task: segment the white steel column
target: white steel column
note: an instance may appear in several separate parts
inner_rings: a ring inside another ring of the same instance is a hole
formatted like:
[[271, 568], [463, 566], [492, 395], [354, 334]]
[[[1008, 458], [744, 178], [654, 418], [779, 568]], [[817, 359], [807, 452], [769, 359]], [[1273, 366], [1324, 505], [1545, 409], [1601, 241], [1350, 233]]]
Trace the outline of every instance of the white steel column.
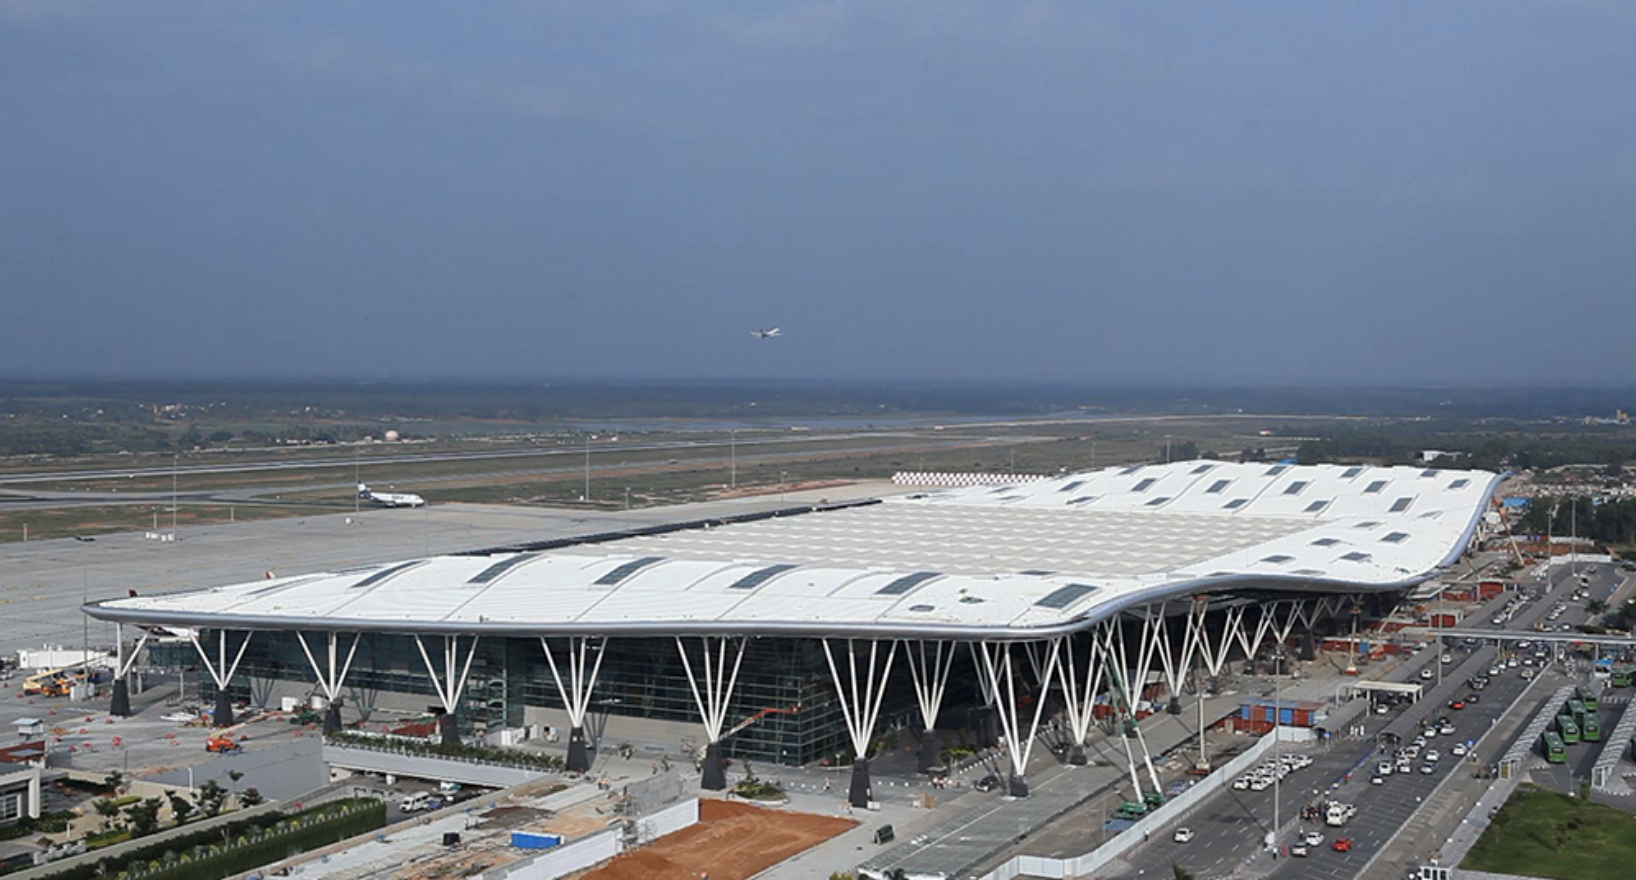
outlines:
[[1272, 631], [1276, 621], [1276, 610], [1279, 602], [1257, 604], [1258, 616], [1253, 638], [1246, 636], [1244, 629], [1241, 624], [1237, 634], [1247, 662], [1253, 660], [1266, 637]]
[[830, 641], [827, 637], [822, 643], [854, 750], [853, 770], [849, 796], [850, 803], [855, 807], [868, 807], [873, 798], [869, 773], [868, 750], [897, 647], [895, 640], [889, 642], [889, 648], [878, 675], [876, 671], [879, 641], [870, 639], [862, 688], [859, 683], [858, 656], [860, 652], [853, 639], [846, 639], [847, 677], [843, 679], [834, 659]]
[[1195, 613], [1189, 616], [1189, 629], [1194, 635], [1195, 648], [1210, 677], [1218, 677], [1224, 666], [1232, 644], [1235, 639], [1243, 643], [1242, 621], [1245, 611], [1243, 606], [1228, 608], [1224, 613], [1223, 625], [1219, 640], [1212, 644], [1209, 630], [1206, 624], [1207, 604], [1201, 599], [1194, 608]]
[[[746, 645], [745, 638], [699, 636], [702, 652], [702, 692], [700, 687], [701, 677], [696, 674], [683, 638], [678, 635], [675, 639], [708, 739], [702, 764], [701, 787], [711, 790], [724, 790], [726, 786], [725, 763], [720, 744], [730, 703]], [[728, 642], [736, 642], [730, 675], [728, 671]], [[712, 658], [711, 643], [716, 645], [716, 656]]]
[[[1182, 676], [1187, 667], [1184, 662], [1178, 662], [1171, 649], [1166, 618], [1164, 614], [1165, 605], [1159, 604], [1155, 613], [1155, 606], [1148, 606], [1148, 612], [1155, 621], [1152, 637], [1169, 695], [1167, 710], [1172, 714], [1179, 714]], [[1182, 655], [1188, 655], [1185, 637]]]
[[982, 659], [976, 642], [968, 642], [968, 646], [978, 679], [979, 689], [985, 701], [986, 706], [993, 707], [996, 703], [998, 690], [995, 683], [989, 676], [987, 668]]
[[216, 726], [230, 726], [233, 722], [231, 699], [227, 692], [228, 685], [235, 674], [254, 632], [247, 631], [230, 666], [227, 660], [227, 630], [218, 630], [218, 660], [214, 665], [200, 642], [197, 631], [191, 632], [189, 638], [201, 658], [206, 670], [210, 674], [218, 689], [213, 721]]
[[421, 637], [417, 634], [413, 638], [425, 664], [431, 682], [445, 712], [440, 721], [442, 732], [442, 741], [446, 743], [459, 743], [457, 711], [479, 640], [478, 636], [473, 636], [462, 668], [458, 661], [458, 651], [459, 635], [443, 636], [444, 646], [444, 656], [442, 677], [430, 658]]
[[149, 631], [143, 630], [142, 635], [127, 657], [123, 636], [123, 624], [116, 622], [116, 665], [110, 705], [110, 714], [119, 717], [130, 717], [133, 713], [130, 705], [128, 677], [150, 635]]
[[325, 733], [340, 729], [340, 694], [347, 674], [350, 669], [361, 635], [355, 633], [350, 647], [343, 662], [338, 666], [338, 653], [339, 634], [333, 631], [327, 632], [327, 669], [318, 663], [302, 633], [297, 630], [296, 635], [327, 701], [324, 725]]
[[[1142, 694], [1154, 652], [1151, 648], [1151, 619], [1144, 620], [1143, 633], [1144, 644], [1138, 647], [1138, 668], [1130, 670], [1122, 629], [1115, 618], [1113, 624], [1118, 652], [1118, 673], [1124, 679], [1122, 689], [1126, 698], [1123, 709], [1127, 723], [1125, 727], [1134, 732], [1142, 753], [1143, 760], [1156, 790], [1162, 790], [1136, 716], [1136, 706]], [[1125, 729], [1121, 729], [1121, 735], [1125, 736]]]
[[1059, 683], [1064, 692], [1068, 719], [1072, 740], [1067, 757], [1069, 763], [1079, 765], [1087, 763], [1084, 744], [1094, 719], [1095, 702], [1106, 668], [1106, 661], [1099, 662], [1099, 654], [1105, 655], [1106, 629], [1090, 632], [1090, 644], [1086, 651], [1084, 675], [1080, 677], [1074, 654], [1074, 643], [1071, 637], [1064, 639], [1062, 649], [1064, 654], [1058, 666]]
[[[547, 639], [542, 637], [540, 641], [559, 694], [569, 718], [571, 728], [566, 769], [571, 772], [583, 772], [590, 769], [591, 764], [584, 729], [592, 694], [606, 650], [606, 639], [599, 637], [569, 637], [567, 663], [569, 675], [565, 685], [552, 649]], [[587, 653], [595, 651], [595, 660], [587, 666]]]
[[941, 765], [941, 755], [936, 730], [936, 724], [952, 664], [957, 652], [954, 643], [940, 640], [929, 642], [933, 647], [933, 654], [927, 658], [927, 641], [917, 641], [906, 647], [905, 653], [922, 719], [923, 732], [918, 757], [918, 770], [928, 772]]
[[1038, 729], [1050, 683], [1055, 673], [1063, 636], [1050, 639], [1049, 647], [1032, 718], [1026, 731], [1022, 730], [1022, 721], [1017, 712], [1015, 680], [1010, 643], [976, 643], [990, 680], [995, 684], [997, 690], [1003, 684], [1005, 691], [1003, 698], [996, 699], [996, 708], [1005, 734], [1012, 767], [1010, 790], [1012, 796], [1020, 797], [1028, 795], [1026, 779], [1027, 765]]

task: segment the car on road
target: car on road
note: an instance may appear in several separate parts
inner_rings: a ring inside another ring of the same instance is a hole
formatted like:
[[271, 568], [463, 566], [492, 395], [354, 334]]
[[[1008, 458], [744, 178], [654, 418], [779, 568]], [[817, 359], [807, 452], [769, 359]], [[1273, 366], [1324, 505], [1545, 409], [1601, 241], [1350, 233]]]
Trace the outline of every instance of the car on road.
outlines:
[[1449, 721], [1445, 720], [1439, 724], [1438, 733], [1445, 736], [1453, 735], [1457, 732], [1455, 726]]
[[1235, 790], [1248, 790], [1250, 786], [1250, 779], [1246, 776], [1242, 776], [1235, 779], [1232, 784], [1232, 788]]
[[1452, 747], [1451, 754], [1456, 757], [1462, 757], [1468, 754], [1468, 748], [1465, 744], [1461, 743]]
[[1344, 853], [1349, 852], [1352, 848], [1352, 839], [1343, 837], [1335, 840], [1332, 845], [1332, 849], [1336, 852]]
[[1370, 778], [1370, 785], [1383, 785], [1385, 781], [1383, 775], [1377, 774]]
[[999, 786], [999, 779], [997, 775], [993, 774], [989, 774], [976, 782], [973, 787], [976, 791], [983, 792], [991, 791]]
[[1465, 701], [1460, 699], [1454, 699], [1449, 702], [1449, 707], [1454, 710], [1463, 710], [1465, 707]]
[[1393, 771], [1393, 766], [1390, 762], [1382, 761], [1377, 766], [1377, 774], [1383, 776], [1391, 775]]
[[1290, 847], [1289, 852], [1290, 856], [1295, 857], [1307, 857], [1309, 853], [1308, 847], [1304, 844], [1297, 844]]
[[1424, 668], [1419, 672], [1419, 677], [1423, 680], [1432, 680], [1435, 676], [1434, 671], [1430, 668]]
[[1468, 704], [1477, 703], [1480, 699], [1480, 695], [1474, 692], [1466, 695], [1464, 702]]
[[1194, 832], [1186, 826], [1177, 828], [1173, 836], [1173, 840], [1178, 843], [1188, 843], [1194, 838]]
[[1425, 761], [1433, 763], [1439, 761], [1441, 756], [1438, 750], [1434, 749], [1428, 749], [1425, 753]]
[[1421, 765], [1420, 772], [1425, 775], [1430, 775], [1434, 773], [1435, 769], [1434, 765], [1429, 763]]
[[1305, 832], [1302, 838], [1302, 842], [1309, 846], [1321, 846], [1324, 842], [1324, 837], [1321, 832], [1314, 830], [1310, 830]]

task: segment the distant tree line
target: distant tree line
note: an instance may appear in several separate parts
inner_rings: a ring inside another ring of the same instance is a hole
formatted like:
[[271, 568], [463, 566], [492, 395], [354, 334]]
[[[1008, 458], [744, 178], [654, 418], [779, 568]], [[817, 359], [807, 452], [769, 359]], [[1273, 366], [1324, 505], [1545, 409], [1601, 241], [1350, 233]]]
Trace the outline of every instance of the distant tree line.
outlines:
[[1358, 430], [1302, 442], [1297, 455], [1302, 464], [1375, 461], [1390, 465], [1421, 464], [1421, 452], [1429, 449], [1459, 453], [1457, 457], [1442, 457], [1433, 462], [1441, 469], [1544, 469], [1569, 464], [1596, 464], [1615, 472], [1627, 461], [1636, 459], [1636, 437], [1592, 434], [1556, 435], [1527, 435], [1509, 434], [1489, 435], [1421, 434]]
[[1624, 546], [1636, 544], [1636, 499], [1619, 498], [1594, 502], [1591, 498], [1582, 496], [1577, 498], [1542, 497], [1533, 499], [1514, 529], [1527, 534], [1566, 536], [1571, 532], [1602, 544]]

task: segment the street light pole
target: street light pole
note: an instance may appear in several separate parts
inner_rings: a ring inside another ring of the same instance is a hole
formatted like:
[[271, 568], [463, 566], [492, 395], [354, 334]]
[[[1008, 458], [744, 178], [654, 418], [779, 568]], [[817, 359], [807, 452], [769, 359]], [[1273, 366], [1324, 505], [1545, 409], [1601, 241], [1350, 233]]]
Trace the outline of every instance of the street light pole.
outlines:
[[172, 515], [171, 520], [171, 528], [173, 540], [177, 527], [178, 485], [179, 453], [173, 456], [173, 486], [171, 511]]
[[584, 468], [584, 482], [583, 501], [588, 503], [591, 499], [590, 476], [591, 436], [587, 434], [585, 441]]
[[730, 430], [730, 488], [736, 488], [736, 428]]

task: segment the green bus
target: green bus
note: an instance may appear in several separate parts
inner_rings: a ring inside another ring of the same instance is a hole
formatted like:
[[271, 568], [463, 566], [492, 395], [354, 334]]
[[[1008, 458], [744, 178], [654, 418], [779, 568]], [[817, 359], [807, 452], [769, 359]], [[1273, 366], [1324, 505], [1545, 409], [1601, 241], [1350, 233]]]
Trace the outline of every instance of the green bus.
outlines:
[[1579, 729], [1572, 716], [1567, 714], [1557, 715], [1556, 721], [1561, 741], [1567, 745], [1577, 744], [1580, 740]]
[[[1563, 763], [1566, 759], [1566, 751], [1563, 739], [1554, 731], [1545, 731], [1542, 736], [1542, 747], [1546, 760], [1550, 763]], [[1633, 748], [1636, 748], [1636, 737], [1633, 737]]]
[[1597, 742], [1601, 740], [1599, 712], [1593, 711], [1587, 711], [1581, 722], [1581, 738], [1587, 742]]
[[1578, 699], [1584, 706], [1586, 710], [1594, 712], [1599, 710], [1599, 701], [1595, 690], [1587, 686], [1582, 685], [1577, 687], [1576, 694]]
[[1566, 709], [1566, 713], [1572, 716], [1576, 723], [1581, 723], [1586, 711], [1586, 707], [1584, 703], [1577, 699], [1571, 699], [1567, 702]]
[[1632, 686], [1633, 673], [1636, 673], [1636, 669], [1629, 665], [1621, 665], [1614, 668], [1611, 674], [1609, 683], [1611, 687], [1623, 688]]

